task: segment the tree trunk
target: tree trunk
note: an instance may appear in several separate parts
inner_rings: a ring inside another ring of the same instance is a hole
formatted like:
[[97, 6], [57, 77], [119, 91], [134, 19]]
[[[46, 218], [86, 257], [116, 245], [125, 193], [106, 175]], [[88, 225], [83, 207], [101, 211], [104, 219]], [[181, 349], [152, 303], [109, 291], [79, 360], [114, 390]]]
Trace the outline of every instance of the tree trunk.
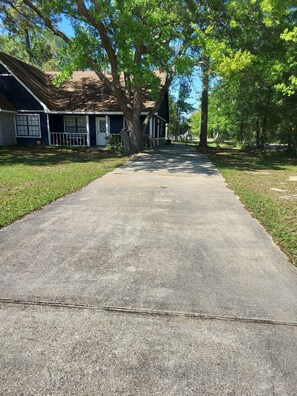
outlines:
[[263, 119], [262, 123], [261, 140], [261, 149], [264, 150], [265, 146], [266, 141], [267, 143], [268, 131], [268, 117], [270, 105], [271, 97], [271, 91], [269, 88], [267, 95], [266, 103], [264, 111]]
[[205, 60], [203, 68], [202, 85], [201, 109], [201, 120], [200, 137], [200, 141], [199, 146], [203, 148], [207, 148], [207, 143], [208, 121], [208, 101], [209, 79], [209, 73], [208, 62], [209, 61]]
[[291, 142], [292, 140], [291, 147], [291, 153], [295, 156], [297, 156], [297, 126], [291, 128], [292, 139]]
[[290, 155], [292, 152], [292, 138], [293, 128], [291, 124], [288, 128], [287, 141], [288, 148], [287, 150]]
[[128, 128], [130, 136], [131, 145], [132, 151], [132, 153], [136, 153], [143, 150], [144, 145], [143, 132], [141, 122], [140, 115], [133, 115], [131, 119], [127, 121]]
[[245, 132], [245, 128], [243, 118], [240, 123], [240, 127], [239, 142], [241, 144], [243, 144], [245, 139], [244, 138]]
[[261, 142], [261, 150], [264, 150], [266, 141], [267, 141], [267, 123], [268, 121], [266, 116], [264, 116], [262, 125]]
[[260, 119], [261, 118], [257, 117], [256, 124], [256, 145], [257, 149], [260, 149], [261, 145], [261, 141], [260, 136], [261, 136], [260, 125]]
[[26, 49], [29, 56], [30, 63], [34, 62], [33, 61], [33, 55], [31, 46], [31, 42], [30, 38], [29, 31], [28, 29], [25, 29], [24, 34], [25, 32], [25, 35]]

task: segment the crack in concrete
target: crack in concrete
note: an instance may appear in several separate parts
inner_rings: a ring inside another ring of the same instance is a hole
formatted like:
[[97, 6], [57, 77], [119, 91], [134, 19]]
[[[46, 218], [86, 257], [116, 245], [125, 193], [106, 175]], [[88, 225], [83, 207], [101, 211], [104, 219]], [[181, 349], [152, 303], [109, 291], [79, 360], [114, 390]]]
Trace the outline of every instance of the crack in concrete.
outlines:
[[79, 304], [74, 304], [57, 302], [11, 299], [0, 298], [0, 304], [22, 305], [35, 306], [39, 306], [86, 310], [95, 310], [103, 312], [112, 312], [117, 313], [132, 314], [156, 316], [179, 317], [191, 318], [203, 320], [209, 320], [226, 321], [246, 323], [273, 325], [282, 326], [297, 327], [297, 322], [283, 321], [263, 318], [221, 315], [215, 315], [203, 313], [163, 310], [158, 310], [143, 308], [122, 307], [116, 306], [102, 306]]

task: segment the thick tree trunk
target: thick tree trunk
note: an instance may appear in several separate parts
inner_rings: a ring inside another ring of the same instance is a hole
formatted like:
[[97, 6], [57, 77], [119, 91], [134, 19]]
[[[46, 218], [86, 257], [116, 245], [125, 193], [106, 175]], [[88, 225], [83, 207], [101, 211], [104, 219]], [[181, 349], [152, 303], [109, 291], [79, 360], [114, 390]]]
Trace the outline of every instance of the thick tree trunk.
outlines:
[[203, 148], [207, 148], [207, 143], [208, 121], [208, 102], [209, 80], [209, 74], [208, 63], [206, 59], [204, 66], [203, 67], [202, 87], [201, 108], [201, 120], [200, 137], [200, 141], [199, 146]]
[[133, 117], [129, 120], [127, 120], [127, 124], [129, 132], [130, 138], [131, 143], [132, 153], [136, 153], [143, 150], [144, 145], [143, 132], [141, 122], [140, 115], [133, 115]]

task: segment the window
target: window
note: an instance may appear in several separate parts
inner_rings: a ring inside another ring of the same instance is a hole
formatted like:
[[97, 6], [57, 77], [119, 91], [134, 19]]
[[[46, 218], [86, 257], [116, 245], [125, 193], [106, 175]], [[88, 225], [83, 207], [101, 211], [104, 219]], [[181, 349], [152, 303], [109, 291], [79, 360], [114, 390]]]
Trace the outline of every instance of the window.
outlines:
[[100, 133], [105, 133], [107, 132], [106, 125], [106, 120], [99, 120], [99, 129]]
[[41, 136], [40, 125], [40, 120], [39, 115], [31, 115], [33, 114], [27, 115], [28, 114], [24, 115], [16, 115], [16, 126], [17, 136], [22, 137], [39, 137]]
[[67, 116], [64, 118], [65, 122], [65, 132], [70, 133], [87, 133], [86, 122], [86, 117]]

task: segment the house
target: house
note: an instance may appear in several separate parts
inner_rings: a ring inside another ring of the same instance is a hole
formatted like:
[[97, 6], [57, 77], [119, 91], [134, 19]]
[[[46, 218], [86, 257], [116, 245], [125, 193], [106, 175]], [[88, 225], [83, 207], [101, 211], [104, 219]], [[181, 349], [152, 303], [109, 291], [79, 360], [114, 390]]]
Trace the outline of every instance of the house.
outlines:
[[[16, 144], [25, 145], [43, 144], [54, 145], [95, 146], [105, 146], [107, 136], [118, 136], [125, 124], [123, 113], [120, 109], [115, 98], [110, 91], [106, 88], [93, 71], [80, 71], [74, 72], [71, 79], [65, 82], [58, 88], [54, 86], [52, 82], [56, 72], [44, 72], [13, 57], [0, 52], [0, 145]], [[151, 120], [146, 132], [146, 141], [150, 141], [153, 147], [165, 142], [165, 133], [169, 115], [168, 104], [168, 94], [166, 94], [159, 111]], [[144, 106], [141, 117], [143, 121], [148, 112], [153, 108], [154, 102], [148, 99], [144, 102]], [[160, 74], [161, 80], [165, 76]]]

